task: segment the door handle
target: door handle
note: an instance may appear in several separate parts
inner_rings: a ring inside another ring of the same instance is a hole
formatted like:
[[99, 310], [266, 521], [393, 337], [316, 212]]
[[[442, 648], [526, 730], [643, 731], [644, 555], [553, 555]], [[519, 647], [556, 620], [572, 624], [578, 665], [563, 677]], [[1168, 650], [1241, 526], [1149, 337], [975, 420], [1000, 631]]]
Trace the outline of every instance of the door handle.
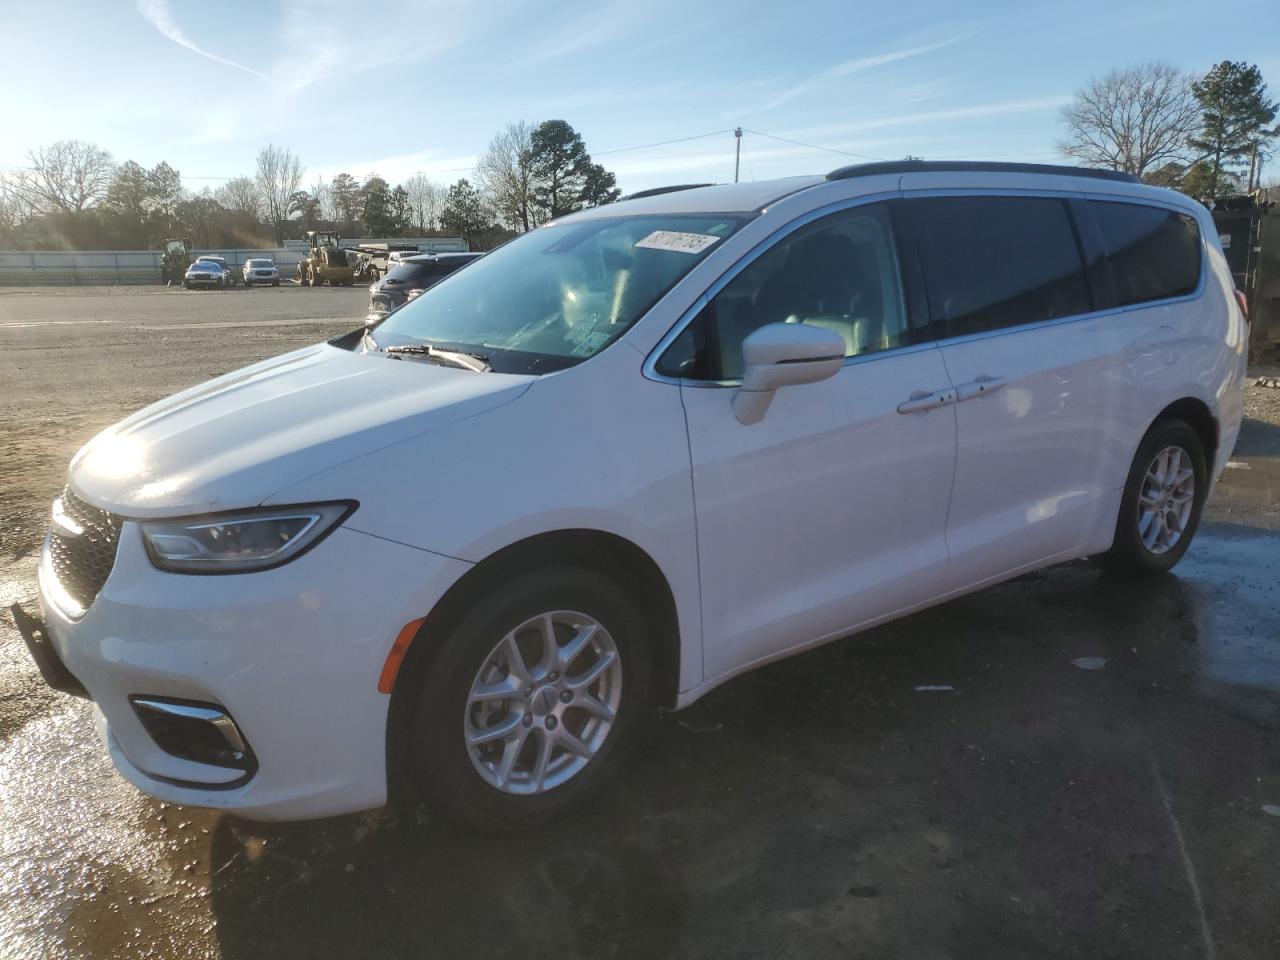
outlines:
[[957, 402], [961, 402], [990, 394], [1006, 386], [1008, 382], [1007, 378], [999, 378], [983, 375], [973, 381], [959, 386], [956, 391], [958, 398]]
[[908, 399], [897, 406], [897, 411], [901, 414], [908, 414], [924, 412], [949, 404], [956, 402], [957, 397], [955, 389], [947, 389], [933, 392], [915, 391]]

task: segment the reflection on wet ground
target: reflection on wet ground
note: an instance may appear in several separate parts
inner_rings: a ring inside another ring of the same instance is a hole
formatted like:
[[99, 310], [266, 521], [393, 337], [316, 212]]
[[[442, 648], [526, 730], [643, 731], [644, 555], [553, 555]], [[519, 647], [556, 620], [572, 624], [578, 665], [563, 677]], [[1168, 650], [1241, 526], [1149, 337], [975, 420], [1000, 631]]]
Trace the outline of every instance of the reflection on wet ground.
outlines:
[[[529, 836], [499, 838], [450, 832], [414, 810], [397, 809], [306, 824], [261, 825], [146, 800], [112, 773], [91, 730], [88, 706], [61, 698], [0, 735], [0, 949], [2, 957], [575, 957], [760, 956], [1203, 957], [1207, 935], [1219, 957], [1280, 956], [1280, 820], [1261, 809], [1280, 802], [1280, 535], [1215, 523], [1204, 528], [1175, 577], [1117, 584], [1082, 562], [1036, 574], [737, 679], [685, 712], [655, 720], [625, 776], [588, 814]], [[22, 696], [30, 678], [5, 623], [0, 692]]]

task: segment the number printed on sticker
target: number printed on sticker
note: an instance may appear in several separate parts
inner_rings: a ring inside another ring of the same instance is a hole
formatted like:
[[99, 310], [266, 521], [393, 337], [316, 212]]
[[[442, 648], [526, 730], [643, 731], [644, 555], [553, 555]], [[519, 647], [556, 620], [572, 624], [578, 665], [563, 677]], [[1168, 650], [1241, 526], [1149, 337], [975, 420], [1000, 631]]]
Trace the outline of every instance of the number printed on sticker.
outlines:
[[674, 231], [658, 230], [651, 233], [634, 245], [638, 248], [654, 249], [680, 252], [697, 255], [718, 241], [719, 237], [702, 234]]

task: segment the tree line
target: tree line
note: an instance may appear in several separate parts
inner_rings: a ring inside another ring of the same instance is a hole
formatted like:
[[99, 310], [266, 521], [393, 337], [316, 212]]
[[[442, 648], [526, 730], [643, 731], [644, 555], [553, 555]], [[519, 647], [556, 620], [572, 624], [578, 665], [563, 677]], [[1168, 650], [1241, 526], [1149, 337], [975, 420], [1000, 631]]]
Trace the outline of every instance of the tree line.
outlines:
[[[478, 159], [472, 175], [445, 186], [420, 172], [395, 185], [373, 172], [360, 179], [346, 172], [304, 186], [305, 166], [293, 151], [270, 144], [258, 153], [254, 172], [196, 192], [185, 187], [180, 172], [164, 161], [148, 169], [130, 159], [121, 163], [96, 144], [66, 140], [30, 151], [25, 169], [0, 174], [0, 249], [134, 249], [154, 247], [167, 237], [187, 237], [199, 248], [278, 246], [310, 229], [334, 229], [346, 236], [402, 236], [461, 235], [479, 250], [579, 209], [611, 202], [619, 197], [615, 176], [591, 158], [579, 133], [565, 120], [511, 123], [496, 135]], [[1224, 60], [1199, 77], [1162, 62], [1144, 63], [1092, 79], [1062, 111], [1066, 134], [1058, 149], [1084, 165], [1120, 170], [1205, 200], [1257, 188], [1280, 127], [1275, 124], [1280, 105], [1270, 100], [1258, 66]]]
[[1214, 201], [1221, 196], [1254, 190], [1262, 186], [1262, 169], [1280, 129], [1275, 123], [1280, 105], [1268, 99], [1265, 82], [1257, 65], [1223, 60], [1199, 78], [1164, 62], [1151, 62], [1115, 71], [1091, 81], [1077, 93], [1061, 114], [1068, 133], [1058, 148], [1085, 165], [1128, 172], [1152, 184], [1172, 187], [1201, 200]]
[[618, 199], [615, 175], [592, 160], [579, 133], [563, 119], [538, 123], [514, 122], [494, 137], [471, 175], [446, 186], [419, 172], [395, 185], [374, 172], [361, 179], [347, 172], [304, 185], [305, 166], [291, 150], [270, 143], [258, 152], [254, 174], [231, 178], [215, 189], [187, 190], [179, 172], [164, 161], [149, 169], [131, 160], [119, 163], [97, 144], [66, 140], [30, 151], [27, 168], [0, 175], [0, 249], [139, 249], [156, 247], [167, 237], [187, 237], [198, 248], [279, 246], [311, 229], [333, 229], [345, 236], [385, 237], [459, 235], [481, 250], [568, 213]]

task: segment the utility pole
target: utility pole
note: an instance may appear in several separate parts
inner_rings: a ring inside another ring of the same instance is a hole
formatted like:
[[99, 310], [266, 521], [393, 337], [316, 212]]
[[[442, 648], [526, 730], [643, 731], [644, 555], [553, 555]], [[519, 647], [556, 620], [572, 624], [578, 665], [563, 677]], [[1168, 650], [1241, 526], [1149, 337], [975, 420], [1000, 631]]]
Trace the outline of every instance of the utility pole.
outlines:
[[742, 127], [735, 127], [734, 134], [736, 139], [735, 154], [735, 169], [734, 182], [738, 184], [739, 180], [740, 150], [743, 132]]
[[1260, 186], [1260, 171], [1255, 170], [1258, 166], [1259, 156], [1259, 143], [1255, 140], [1252, 145], [1252, 150], [1250, 160], [1246, 193], [1251, 193], [1254, 188], [1255, 172], [1257, 172], [1258, 185]]

